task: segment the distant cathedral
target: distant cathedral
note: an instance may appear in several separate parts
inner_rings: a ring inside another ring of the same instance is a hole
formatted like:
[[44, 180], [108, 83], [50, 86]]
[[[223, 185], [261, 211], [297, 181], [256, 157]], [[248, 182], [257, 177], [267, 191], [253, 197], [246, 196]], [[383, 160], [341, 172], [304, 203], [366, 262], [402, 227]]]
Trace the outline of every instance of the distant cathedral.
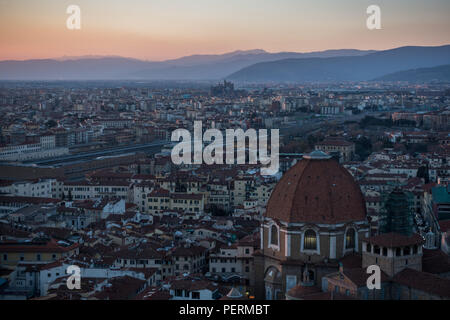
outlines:
[[223, 84], [221, 83], [215, 86], [212, 86], [210, 91], [212, 96], [226, 97], [227, 96], [233, 96], [235, 92], [234, 88], [234, 84], [225, 80], [224, 80]]

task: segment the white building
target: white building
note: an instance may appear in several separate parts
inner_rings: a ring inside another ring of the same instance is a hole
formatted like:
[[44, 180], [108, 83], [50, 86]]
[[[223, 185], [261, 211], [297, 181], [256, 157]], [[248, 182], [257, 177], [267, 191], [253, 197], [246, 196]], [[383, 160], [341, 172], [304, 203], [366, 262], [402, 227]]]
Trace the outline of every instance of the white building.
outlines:
[[[0, 161], [22, 161], [42, 159], [61, 156], [69, 154], [68, 148], [57, 148], [47, 149], [42, 147], [41, 143], [37, 143], [33, 144], [24, 144], [4, 147], [0, 148]], [[44, 139], [45, 146], [48, 147], [52, 143]]]
[[69, 200], [78, 200], [95, 199], [99, 199], [103, 197], [108, 196], [114, 197], [129, 201], [129, 200], [133, 200], [132, 193], [132, 189], [130, 189], [130, 184], [127, 182], [104, 182], [96, 184], [91, 183], [87, 181], [81, 181], [77, 182], [65, 182], [63, 190], [65, 198], [72, 198]]
[[14, 182], [9, 185], [4, 185], [0, 187], [0, 192], [3, 193], [14, 196], [28, 197], [49, 198], [54, 198], [53, 187], [56, 183], [56, 179], [39, 179], [41, 180]]

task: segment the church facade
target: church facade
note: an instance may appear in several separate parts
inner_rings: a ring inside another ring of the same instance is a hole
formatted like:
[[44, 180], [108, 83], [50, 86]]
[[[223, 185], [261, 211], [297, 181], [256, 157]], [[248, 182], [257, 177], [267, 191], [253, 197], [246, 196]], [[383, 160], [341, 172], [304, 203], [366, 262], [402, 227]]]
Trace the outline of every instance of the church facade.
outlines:
[[322, 288], [327, 288], [325, 276], [339, 270], [339, 260], [349, 254], [362, 252], [362, 239], [369, 237], [369, 224], [366, 218], [365, 201], [358, 185], [346, 169], [324, 152], [314, 151], [299, 162], [285, 174], [275, 188], [268, 203], [264, 219], [260, 229], [260, 250], [254, 254], [255, 277], [254, 282], [256, 297], [260, 299], [285, 299], [288, 291], [300, 284]]

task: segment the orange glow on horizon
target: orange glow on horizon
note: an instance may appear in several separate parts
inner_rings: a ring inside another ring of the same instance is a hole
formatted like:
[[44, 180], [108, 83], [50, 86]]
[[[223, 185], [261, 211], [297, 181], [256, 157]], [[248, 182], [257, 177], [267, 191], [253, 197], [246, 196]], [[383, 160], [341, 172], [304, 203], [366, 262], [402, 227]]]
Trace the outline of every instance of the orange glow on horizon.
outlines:
[[[54, 58], [66, 56], [98, 55], [131, 57], [146, 60], [166, 60], [194, 54], [220, 54], [237, 50], [263, 49], [270, 52], [292, 51], [305, 52], [339, 49], [383, 50], [406, 45], [421, 45], [428, 46], [450, 44], [450, 23], [447, 18], [450, 11], [450, 1], [432, 0], [427, 3], [411, 0], [399, 0], [394, 3], [380, 0], [382, 9], [382, 30], [370, 31], [365, 28], [365, 4], [355, 0], [344, 0], [339, 3], [329, 0], [318, 3], [314, 1], [274, 0], [261, 1], [253, 0], [230, 0], [226, 1], [206, 0], [185, 1], [181, 0], [155, 0], [151, 1], [131, 0], [127, 1], [77, 0], [82, 12], [82, 30], [67, 30], [66, 25], [66, 8], [71, 2], [64, 0], [56, 2], [51, 0], [0, 0], [0, 60], [16, 60]], [[407, 5], [410, 10], [405, 12], [402, 5]]]

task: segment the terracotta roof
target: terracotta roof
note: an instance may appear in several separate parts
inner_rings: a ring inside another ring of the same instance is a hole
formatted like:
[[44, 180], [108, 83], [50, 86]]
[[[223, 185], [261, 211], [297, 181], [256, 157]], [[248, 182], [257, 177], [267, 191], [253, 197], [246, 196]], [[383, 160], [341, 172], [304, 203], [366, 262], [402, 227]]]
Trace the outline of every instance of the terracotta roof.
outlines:
[[364, 198], [358, 185], [348, 171], [332, 159], [311, 159], [302, 159], [284, 175], [273, 191], [267, 206], [266, 216], [275, 219], [290, 223], [308, 222], [313, 223], [328, 223], [333, 224], [352, 221], [362, 221], [366, 219], [366, 208]]
[[79, 247], [79, 243], [75, 243], [69, 246], [63, 246], [52, 240], [46, 243], [36, 243], [30, 242], [26, 243], [22, 242], [8, 243], [0, 243], [0, 252], [41, 252], [39, 253], [48, 252], [68, 252], [75, 249]]
[[141, 245], [137, 248], [131, 249], [123, 249], [119, 251], [113, 253], [113, 256], [117, 258], [126, 259], [162, 259], [165, 255], [161, 252], [157, 251], [149, 245], [145, 244], [146, 245]]
[[402, 285], [419, 290], [424, 292], [442, 297], [450, 298], [450, 279], [443, 278], [429, 273], [417, 271], [412, 269], [406, 268], [394, 276], [393, 281]]
[[31, 264], [27, 263], [28, 264], [23, 263], [19, 263], [18, 265], [24, 267], [27, 272], [31, 272], [35, 270], [47, 270], [62, 266], [63, 265], [61, 261], [54, 261], [54, 262], [43, 264], [38, 264], [40, 263], [35, 264]]
[[170, 197], [170, 191], [165, 189], [159, 188], [161, 189], [155, 190], [153, 190], [149, 195], [148, 193], [148, 197]]
[[30, 197], [12, 196], [0, 196], [0, 202], [3, 203], [27, 203], [32, 204], [53, 203], [57, 203], [61, 201], [61, 200], [49, 198]]
[[174, 194], [170, 194], [170, 197], [173, 199], [178, 199], [195, 200], [202, 200], [203, 196], [204, 195], [198, 194], [191, 194], [181, 193], [178, 193]]
[[176, 280], [172, 282], [171, 281], [171, 286], [170, 288], [174, 290], [180, 289], [181, 290], [193, 291], [204, 290], [217, 291], [218, 287], [214, 285], [212, 281], [204, 280], [195, 280], [183, 279], [181, 280]]
[[300, 284], [295, 286], [288, 291], [288, 295], [291, 297], [300, 299], [303, 298], [308, 295], [321, 292], [321, 291], [318, 287], [314, 286], [304, 286]]
[[198, 256], [203, 254], [206, 253], [207, 250], [208, 249], [200, 246], [193, 246], [189, 248], [179, 247], [174, 248], [172, 252], [171, 250], [171, 255], [174, 256], [184, 257], [189, 256]]
[[[344, 268], [343, 270], [343, 274], [358, 287], [363, 287], [367, 285], [367, 281], [368, 277], [367, 270], [364, 268], [353, 268], [349, 269]], [[381, 272], [381, 282], [387, 282], [389, 279], [387, 275], [383, 272]]]
[[441, 231], [444, 232], [450, 231], [450, 220], [440, 220], [439, 222], [439, 226]]
[[95, 297], [102, 300], [119, 300], [134, 299], [145, 287], [147, 281], [138, 279], [128, 276], [118, 277], [109, 280], [110, 286], [103, 287], [103, 291], [96, 293]]
[[169, 300], [173, 297], [172, 296], [168, 290], [165, 290], [161, 288], [150, 287], [135, 297], [135, 300]]
[[18, 238], [26, 238], [30, 236], [30, 232], [22, 230], [16, 229], [9, 225], [8, 224], [0, 223], [0, 233], [2, 236], [6, 236]]
[[340, 261], [345, 269], [348, 268], [361, 268], [362, 266], [362, 255], [357, 253], [351, 253], [353, 254], [349, 254], [343, 257]]
[[343, 294], [332, 292], [320, 292], [318, 293], [314, 293], [303, 297], [303, 300], [356, 300], [352, 296], [348, 296]]
[[424, 247], [423, 251], [422, 264], [422, 271], [434, 274], [442, 274], [450, 272], [450, 256], [445, 253], [439, 249], [433, 250], [425, 249]]

